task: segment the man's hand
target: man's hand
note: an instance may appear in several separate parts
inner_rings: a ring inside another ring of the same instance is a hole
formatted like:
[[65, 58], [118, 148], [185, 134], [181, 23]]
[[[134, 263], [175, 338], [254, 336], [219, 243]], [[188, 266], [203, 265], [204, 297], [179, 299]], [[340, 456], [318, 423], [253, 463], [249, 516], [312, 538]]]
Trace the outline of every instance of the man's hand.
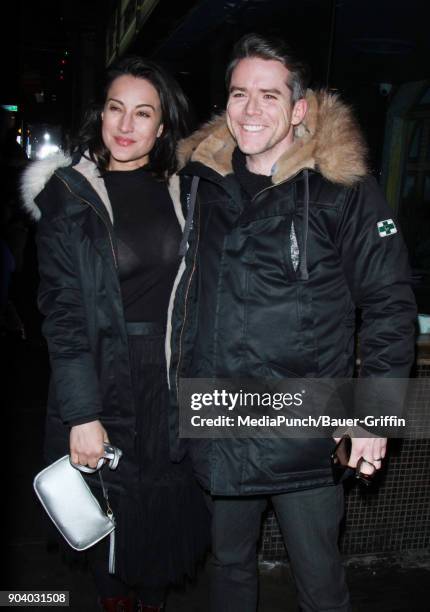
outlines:
[[[373, 437], [359, 438], [361, 437], [351, 437], [352, 445], [350, 459], [348, 463], [349, 467], [353, 468], [357, 467], [357, 463], [361, 457], [365, 460], [360, 467], [360, 471], [365, 474], [373, 474], [373, 468], [368, 463], [373, 464], [376, 470], [380, 469], [382, 465], [382, 459], [386, 456], [387, 438]], [[335, 440], [337, 442], [341, 439], [336, 437]]]
[[72, 462], [81, 465], [87, 465], [92, 468], [96, 467], [99, 460], [104, 454], [104, 442], [109, 442], [108, 436], [106, 431], [98, 419], [81, 425], [73, 426], [70, 432], [70, 454]]

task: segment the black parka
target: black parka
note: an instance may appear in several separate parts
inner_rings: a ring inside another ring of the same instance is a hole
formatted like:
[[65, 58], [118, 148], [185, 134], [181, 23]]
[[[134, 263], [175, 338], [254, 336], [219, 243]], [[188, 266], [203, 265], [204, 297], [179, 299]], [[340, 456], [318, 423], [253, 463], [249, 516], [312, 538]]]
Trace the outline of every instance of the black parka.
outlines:
[[[120, 488], [125, 474], [133, 478], [135, 443], [135, 412], [132, 393], [127, 334], [117, 270], [117, 255], [112, 220], [112, 210], [103, 181], [94, 164], [85, 158], [78, 159], [73, 166], [71, 160], [59, 154], [56, 158], [33, 164], [25, 174], [22, 188], [25, 206], [38, 219], [37, 238], [40, 276], [39, 307], [44, 316], [43, 332], [48, 344], [52, 372], [49, 393], [45, 448], [48, 461], [52, 461], [69, 452], [69, 425], [99, 419], [107, 430], [111, 443], [123, 450], [123, 458], [117, 471], [105, 470], [104, 473], [111, 486]], [[183, 225], [183, 217], [177, 197], [174, 205], [179, 221]], [[178, 182], [175, 178], [169, 188], [172, 195]]]
[[[354, 368], [354, 336], [357, 307], [363, 312], [360, 335], [361, 377], [408, 378], [414, 354], [415, 303], [411, 290], [406, 250], [399, 231], [382, 237], [377, 223], [394, 217], [374, 179], [366, 176], [363, 142], [348, 110], [334, 95], [308, 93], [309, 110], [293, 145], [279, 161], [272, 177], [273, 185], [261, 191], [245, 207], [241, 188], [232, 171], [231, 158], [235, 146], [222, 117], [183, 143], [182, 152], [187, 162], [181, 174], [200, 178], [188, 248], [175, 298], [171, 328], [170, 382], [173, 406], [176, 402], [180, 378], [272, 378], [304, 377], [351, 378]], [[237, 495], [279, 492], [333, 483], [330, 461], [331, 439], [235, 439], [189, 440], [188, 446], [198, 478], [204, 487], [217, 495]], [[174, 408], [171, 415], [171, 433], [176, 442], [176, 460], [185, 452], [185, 444], [177, 440], [178, 414]], [[362, 396], [360, 406], [367, 404]]]

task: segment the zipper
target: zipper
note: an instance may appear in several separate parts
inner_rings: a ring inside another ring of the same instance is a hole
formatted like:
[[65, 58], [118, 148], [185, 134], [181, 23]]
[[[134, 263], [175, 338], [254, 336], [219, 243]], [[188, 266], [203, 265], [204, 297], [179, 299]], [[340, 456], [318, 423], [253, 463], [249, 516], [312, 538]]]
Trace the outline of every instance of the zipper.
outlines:
[[200, 206], [198, 203], [197, 207], [198, 211], [198, 216], [197, 223], [198, 227], [197, 236], [197, 240], [194, 254], [193, 265], [188, 282], [184, 300], [184, 315], [179, 340], [179, 349], [178, 364], [176, 374], [176, 396], [179, 404], [179, 375], [181, 367], [182, 351], [182, 339], [187, 317], [187, 304], [188, 296], [191, 285], [192, 279], [194, 275], [196, 268], [196, 263], [199, 244], [200, 234]]
[[[114, 241], [111, 230], [113, 227], [112, 223], [108, 222], [96, 207], [90, 202], [81, 196], [79, 196], [73, 191], [65, 180], [57, 174], [55, 175], [61, 180], [68, 190], [74, 197], [88, 205], [102, 221], [106, 228], [108, 235], [115, 268], [118, 270], [118, 263], [116, 254], [114, 246]], [[115, 561], [114, 553], [115, 539], [114, 530], [111, 534], [110, 544], [110, 548], [109, 567], [114, 567]], [[126, 337], [127, 346], [128, 344], [127, 335]], [[121, 308], [123, 308], [122, 301], [121, 302]]]
[[276, 184], [273, 184], [263, 189], [255, 194], [251, 200], [251, 202], [254, 202], [257, 197], [262, 193], [285, 183], [296, 177], [302, 170], [303, 172], [303, 168], [302, 168], [295, 173], [289, 177]]
[[[179, 377], [182, 355], [182, 339], [187, 317], [187, 301], [192, 279], [194, 275], [196, 267], [196, 262], [199, 243], [200, 235], [200, 206], [198, 206], [198, 225], [197, 242], [194, 255], [193, 265], [188, 282], [184, 300], [184, 314], [179, 341], [179, 351], [178, 364], [176, 374], [176, 394], [177, 400], [179, 403]], [[275, 185], [270, 185], [259, 192], [252, 198], [251, 202], [262, 193], [267, 190], [274, 188], [296, 177], [303, 169], [299, 169], [296, 173], [280, 182]]]
[[111, 231], [109, 225], [106, 220], [93, 204], [81, 196], [79, 196], [73, 191], [65, 180], [57, 174], [55, 175], [61, 180], [68, 190], [74, 197], [90, 206], [90, 207], [102, 221], [105, 226], [107, 230], [112, 253], [114, 261], [115, 268], [118, 268], [118, 264], [116, 254], [115, 252], [113, 239]]

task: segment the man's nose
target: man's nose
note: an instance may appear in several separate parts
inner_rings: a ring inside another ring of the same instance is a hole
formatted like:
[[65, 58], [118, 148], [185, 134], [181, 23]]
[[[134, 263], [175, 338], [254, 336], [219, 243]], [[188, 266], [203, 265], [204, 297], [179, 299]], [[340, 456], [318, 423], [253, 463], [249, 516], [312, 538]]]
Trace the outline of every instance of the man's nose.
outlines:
[[251, 96], [248, 100], [245, 108], [246, 112], [248, 115], [252, 115], [259, 114], [261, 111], [259, 103], [258, 98]]

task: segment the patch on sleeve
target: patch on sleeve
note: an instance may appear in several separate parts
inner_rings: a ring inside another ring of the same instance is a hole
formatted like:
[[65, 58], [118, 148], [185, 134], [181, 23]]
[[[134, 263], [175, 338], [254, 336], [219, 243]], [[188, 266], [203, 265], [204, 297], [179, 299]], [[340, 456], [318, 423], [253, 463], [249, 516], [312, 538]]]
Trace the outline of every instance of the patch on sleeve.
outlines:
[[377, 227], [378, 233], [381, 238], [384, 237], [397, 233], [397, 229], [395, 224], [393, 220], [391, 219], [381, 221], [377, 222]]

